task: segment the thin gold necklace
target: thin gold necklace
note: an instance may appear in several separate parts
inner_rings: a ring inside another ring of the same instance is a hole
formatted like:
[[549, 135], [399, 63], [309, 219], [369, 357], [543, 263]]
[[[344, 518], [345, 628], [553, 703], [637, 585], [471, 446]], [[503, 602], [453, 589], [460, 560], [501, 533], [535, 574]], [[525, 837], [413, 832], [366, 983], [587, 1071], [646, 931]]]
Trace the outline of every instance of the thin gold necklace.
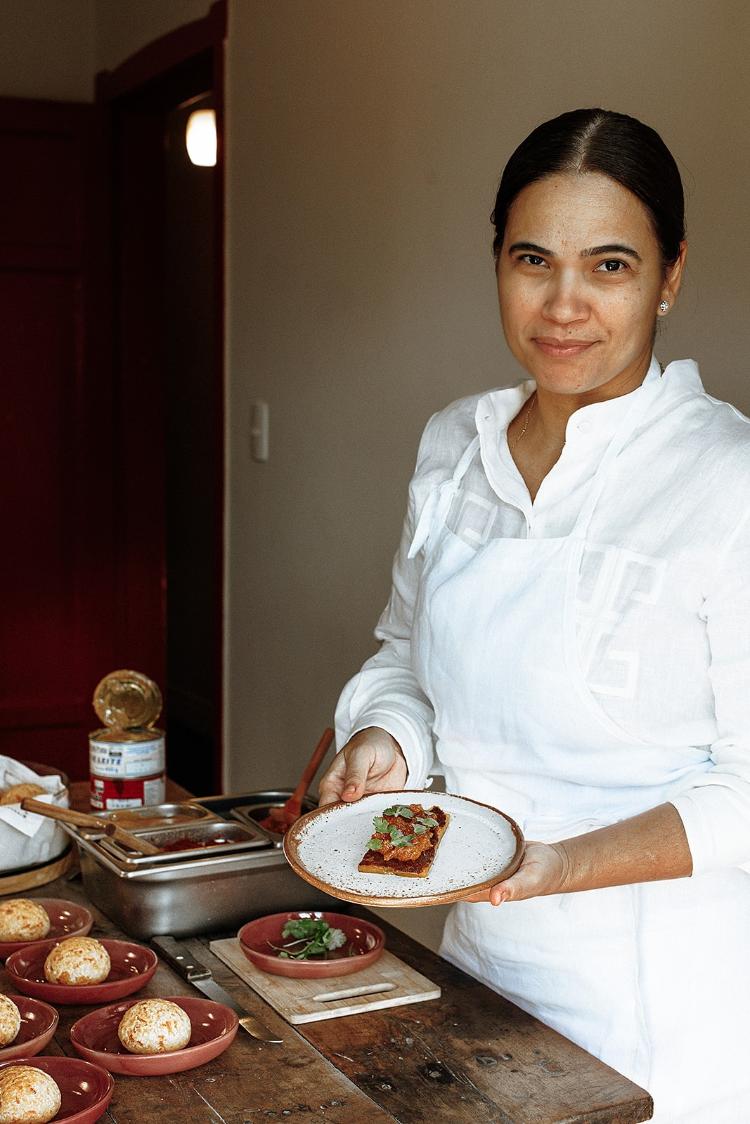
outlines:
[[527, 428], [536, 403], [536, 392], [534, 392], [528, 401], [529, 403], [526, 409], [525, 416], [522, 428], [517, 437], [513, 440], [513, 444], [509, 447], [514, 450], [526, 434]]

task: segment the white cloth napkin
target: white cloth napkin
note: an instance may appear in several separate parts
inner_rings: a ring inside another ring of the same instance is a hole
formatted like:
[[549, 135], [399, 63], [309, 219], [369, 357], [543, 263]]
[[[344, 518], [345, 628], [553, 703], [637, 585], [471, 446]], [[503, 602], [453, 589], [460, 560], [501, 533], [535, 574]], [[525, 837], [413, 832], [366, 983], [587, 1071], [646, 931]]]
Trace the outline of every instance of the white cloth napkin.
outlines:
[[[64, 830], [56, 821], [22, 810], [19, 804], [0, 805], [0, 871], [8, 873], [16, 869], [43, 863], [60, 855], [66, 848], [68, 838]], [[32, 769], [12, 758], [0, 756], [0, 790], [5, 790], [16, 784], [29, 783], [38, 785], [45, 790], [44, 795], [38, 794], [38, 799], [65, 807], [69, 805], [68, 791], [59, 775], [38, 775]]]

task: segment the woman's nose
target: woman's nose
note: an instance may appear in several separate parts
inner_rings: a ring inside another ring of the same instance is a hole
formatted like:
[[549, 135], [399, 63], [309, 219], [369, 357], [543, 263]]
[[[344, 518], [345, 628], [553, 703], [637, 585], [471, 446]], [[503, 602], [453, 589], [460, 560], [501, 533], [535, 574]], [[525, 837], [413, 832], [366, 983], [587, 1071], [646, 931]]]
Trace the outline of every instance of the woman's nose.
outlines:
[[543, 309], [543, 313], [546, 318], [559, 324], [567, 324], [587, 319], [589, 312], [589, 307], [585, 295], [579, 282], [576, 278], [562, 272], [551, 278], [546, 289]]

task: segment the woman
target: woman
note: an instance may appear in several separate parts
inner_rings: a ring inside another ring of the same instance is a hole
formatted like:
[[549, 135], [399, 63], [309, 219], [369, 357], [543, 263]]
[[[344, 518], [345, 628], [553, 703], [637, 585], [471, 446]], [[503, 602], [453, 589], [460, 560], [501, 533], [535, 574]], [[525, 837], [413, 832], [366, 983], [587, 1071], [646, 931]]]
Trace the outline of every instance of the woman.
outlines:
[[345, 689], [336, 716], [342, 748], [321, 785], [321, 802], [356, 799], [369, 791], [423, 787], [436, 751], [448, 790], [496, 805], [518, 820], [530, 842], [520, 870], [483, 897], [455, 905], [446, 925], [442, 953], [642, 1085], [655, 1097], [655, 1120], [720, 1124], [750, 1119], [750, 1089], [743, 1032], [750, 1003], [750, 876], [750, 705], [750, 429], [743, 415], [706, 395], [693, 361], [672, 362], [664, 371], [652, 355], [656, 323], [676, 304], [685, 260], [682, 186], [674, 160], [655, 131], [629, 117], [596, 109], [570, 112], [537, 128], [514, 152], [500, 182], [494, 213], [496, 269], [502, 325], [511, 351], [530, 378], [518, 386], [459, 401], [431, 418], [422, 440], [390, 600], [376, 631], [382, 647]]

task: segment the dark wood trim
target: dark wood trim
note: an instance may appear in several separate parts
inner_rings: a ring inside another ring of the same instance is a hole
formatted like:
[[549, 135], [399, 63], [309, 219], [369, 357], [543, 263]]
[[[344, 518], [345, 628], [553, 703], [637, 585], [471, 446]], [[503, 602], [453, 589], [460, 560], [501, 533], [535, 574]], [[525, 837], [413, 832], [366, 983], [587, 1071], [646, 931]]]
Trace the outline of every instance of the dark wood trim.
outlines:
[[[216, 460], [217, 534], [214, 546], [216, 602], [214, 611], [213, 664], [216, 676], [213, 686], [216, 703], [214, 790], [221, 791], [224, 759], [223, 720], [224, 640], [224, 518], [225, 508], [224, 449], [225, 431], [224, 398], [225, 253], [224, 244], [225, 215], [224, 198], [224, 45], [227, 27], [227, 0], [215, 0], [207, 15], [150, 43], [111, 72], [99, 73], [96, 84], [96, 105], [102, 124], [103, 138], [102, 149], [111, 185], [115, 180], [115, 153], [112, 142], [130, 112], [150, 111], [155, 105], [170, 107], [183, 96], [182, 90], [194, 80], [196, 66], [204, 67], [212, 92], [217, 121], [218, 149], [215, 173], [215, 220], [217, 235], [216, 281], [214, 302], [217, 331], [215, 358], [217, 385], [215, 436]], [[99, 259], [102, 270], [107, 271], [111, 283], [102, 282], [102, 293], [111, 292], [119, 263], [112, 255], [117, 206], [109, 188], [107, 205], [108, 219], [102, 222], [105, 246]], [[116, 603], [128, 604], [134, 599], [126, 594], [133, 591], [121, 566]], [[100, 310], [111, 341], [119, 323], [112, 307]], [[127, 638], [133, 630], [127, 619], [115, 622], [116, 636]], [[123, 341], [114, 339], [114, 353], [121, 355]], [[111, 370], [115, 358], [111, 353], [102, 364]], [[144, 666], [144, 670], [158, 678], [161, 669]]]
[[215, 0], [206, 16], [168, 33], [147, 45], [126, 60], [114, 70], [99, 72], [96, 77], [96, 101], [108, 101], [133, 93], [207, 49], [220, 48], [227, 33], [227, 0]]
[[[217, 451], [216, 461], [215, 493], [220, 499], [217, 517], [217, 533], [214, 552], [216, 600], [215, 609], [214, 660], [217, 676], [215, 685], [216, 709], [215, 743], [219, 751], [214, 761], [214, 790], [219, 792], [224, 790], [224, 662], [225, 546], [226, 481], [225, 462], [226, 422], [225, 412], [226, 380], [225, 362], [226, 308], [225, 272], [226, 266], [225, 235], [225, 133], [224, 124], [225, 52], [223, 39], [214, 43], [213, 54], [214, 94], [217, 130], [217, 157], [215, 191], [215, 225], [219, 234], [216, 266], [215, 313], [218, 330], [216, 334], [215, 367], [221, 388], [217, 401], [215, 439]], [[224, 21], [226, 26], [226, 0], [220, 0]]]

